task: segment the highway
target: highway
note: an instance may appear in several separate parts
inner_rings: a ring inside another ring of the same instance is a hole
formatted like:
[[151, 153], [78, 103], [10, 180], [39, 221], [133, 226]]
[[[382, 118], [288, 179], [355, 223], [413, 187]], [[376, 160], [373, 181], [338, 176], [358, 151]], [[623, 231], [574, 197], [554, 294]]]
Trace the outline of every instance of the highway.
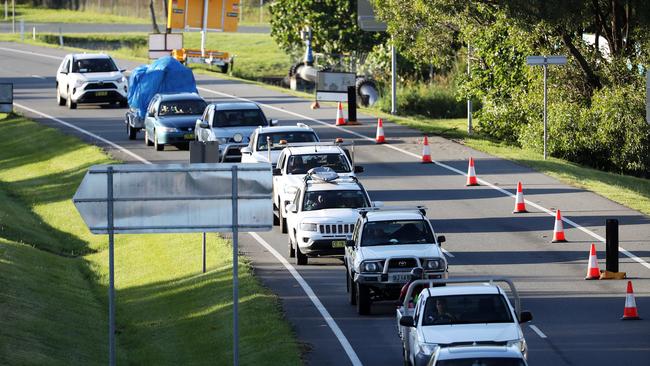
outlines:
[[[585, 281], [589, 245], [596, 242], [601, 270], [604, 266], [604, 225], [607, 217], [620, 220], [620, 244], [627, 252], [620, 254], [620, 267], [633, 281], [640, 316], [650, 318], [650, 218], [590, 192], [569, 186], [523, 166], [473, 150], [461, 144], [438, 137], [429, 138], [434, 164], [419, 164], [421, 132], [385, 122], [384, 127], [389, 145], [374, 145], [375, 119], [360, 114], [361, 126], [334, 127], [335, 107], [327, 106], [315, 111], [309, 108], [310, 101], [248, 83], [211, 76], [196, 75], [200, 93], [208, 101], [252, 100], [261, 104], [267, 117], [280, 120], [281, 124], [308, 123], [325, 140], [341, 137], [355, 141], [355, 160], [366, 169], [359, 176], [373, 200], [383, 201], [388, 205], [426, 205], [434, 228], [448, 239], [442, 246], [448, 253], [450, 276], [481, 275], [507, 276], [513, 279], [522, 297], [522, 308], [533, 312], [534, 320], [522, 326], [529, 346], [530, 365], [647, 365], [650, 358], [650, 327], [647, 320], [620, 322], [625, 301], [626, 281]], [[401, 346], [396, 331], [394, 303], [384, 303], [373, 307], [372, 315], [362, 317], [348, 304], [342, 262], [331, 259], [311, 259], [308, 266], [296, 266], [288, 256], [287, 237], [276, 228], [271, 232], [241, 235], [242, 253], [250, 258], [261, 281], [280, 297], [284, 311], [299, 339], [307, 345], [306, 365], [396, 365], [401, 363]], [[124, 109], [80, 105], [76, 111], [55, 105], [54, 76], [65, 50], [0, 42], [0, 82], [14, 82], [16, 110], [46, 125], [52, 126], [103, 147], [116, 158], [129, 162], [188, 162], [189, 153], [173, 148], [160, 153], [145, 145], [141, 134], [136, 141], [128, 141], [123, 123]], [[554, 221], [551, 211], [559, 208], [568, 222], [563, 223], [569, 243], [550, 243]], [[518, 180], [523, 182], [529, 213], [513, 215], [514, 192]], [[481, 187], [465, 187], [467, 158], [474, 157]], [[131, 69], [139, 64], [116, 59], [119, 67]]]

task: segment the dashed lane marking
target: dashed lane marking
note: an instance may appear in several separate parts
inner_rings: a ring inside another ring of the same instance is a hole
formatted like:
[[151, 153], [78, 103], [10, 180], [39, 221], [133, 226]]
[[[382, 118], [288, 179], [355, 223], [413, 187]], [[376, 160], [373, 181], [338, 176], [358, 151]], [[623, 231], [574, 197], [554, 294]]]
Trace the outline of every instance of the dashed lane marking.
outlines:
[[548, 338], [537, 326], [530, 324], [529, 327], [531, 329], [541, 338], [544, 339]]

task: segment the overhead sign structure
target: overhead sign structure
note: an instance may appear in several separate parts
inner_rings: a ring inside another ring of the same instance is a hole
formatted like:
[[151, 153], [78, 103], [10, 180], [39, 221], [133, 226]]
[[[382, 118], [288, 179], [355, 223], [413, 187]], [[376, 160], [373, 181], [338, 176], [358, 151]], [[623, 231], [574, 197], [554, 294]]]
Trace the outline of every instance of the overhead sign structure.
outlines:
[[272, 229], [272, 177], [270, 164], [222, 164], [191, 164], [143, 165], [134, 164], [93, 166], [89, 169], [73, 197], [74, 204], [92, 233], [109, 235], [109, 365], [114, 366], [116, 362], [114, 279], [114, 233], [146, 233], [233, 232], [233, 363], [238, 366], [238, 230], [255, 231], [268, 231]]
[[567, 63], [567, 56], [528, 56], [526, 59], [527, 65], [534, 66], [543, 66], [543, 82], [544, 86], [543, 109], [543, 128], [544, 132], [543, 143], [543, 157], [545, 161], [547, 157], [547, 69], [549, 65], [563, 65]]
[[0, 83], [0, 113], [13, 113], [13, 83]]
[[348, 87], [355, 86], [356, 80], [356, 73], [338, 72], [330, 72], [318, 71], [317, 76], [316, 100], [323, 101], [348, 102]]

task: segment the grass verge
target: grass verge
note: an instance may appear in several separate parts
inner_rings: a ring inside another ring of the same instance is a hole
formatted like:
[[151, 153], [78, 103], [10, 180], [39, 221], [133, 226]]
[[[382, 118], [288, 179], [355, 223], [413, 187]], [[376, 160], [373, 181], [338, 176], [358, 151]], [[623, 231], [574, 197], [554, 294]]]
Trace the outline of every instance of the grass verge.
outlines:
[[[16, 4], [16, 17], [17, 21], [22, 18], [25, 22], [36, 23], [84, 23], [107, 24], [146, 24], [151, 23], [149, 19], [134, 17], [116, 15], [92, 11], [90, 10], [78, 11], [63, 9], [53, 9], [38, 7], [32, 7], [25, 4]], [[2, 16], [1, 20], [11, 22], [11, 5], [9, 8], [9, 17], [7, 21]]]
[[[0, 364], [105, 364], [107, 357], [107, 260], [106, 237], [89, 234], [70, 199], [89, 165], [112, 162], [102, 151], [75, 138], [15, 115], [0, 115], [0, 133], [13, 136], [0, 142], [0, 295]], [[200, 234], [170, 235], [121, 235], [116, 237], [116, 278], [118, 362], [134, 364], [229, 364], [232, 358], [232, 325], [231, 248], [226, 240], [210, 234], [208, 242], [208, 272], [203, 274], [200, 267], [201, 249]], [[290, 328], [282, 318], [276, 297], [260, 285], [253, 275], [251, 266], [242, 258], [240, 264], [240, 344], [242, 364], [300, 364], [300, 351]]]

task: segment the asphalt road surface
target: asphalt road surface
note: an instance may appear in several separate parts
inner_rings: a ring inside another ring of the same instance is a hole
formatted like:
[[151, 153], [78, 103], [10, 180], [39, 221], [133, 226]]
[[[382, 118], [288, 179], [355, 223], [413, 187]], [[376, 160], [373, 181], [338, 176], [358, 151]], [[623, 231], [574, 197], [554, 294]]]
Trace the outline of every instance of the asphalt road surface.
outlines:
[[[596, 242], [601, 268], [604, 267], [604, 225], [607, 218], [619, 218], [621, 251], [620, 267], [633, 281], [640, 316], [650, 317], [650, 218], [592, 193], [566, 185], [528, 168], [468, 148], [460, 144], [437, 137], [430, 138], [432, 155], [437, 164], [419, 164], [421, 133], [389, 123], [384, 126], [389, 145], [374, 145], [375, 120], [361, 114], [362, 126], [334, 127], [335, 107], [327, 106], [315, 111], [309, 109], [310, 101], [242, 82], [197, 75], [200, 93], [209, 101], [253, 100], [261, 104], [269, 118], [279, 119], [282, 124], [307, 123], [325, 140], [340, 137], [356, 141], [355, 158], [367, 170], [359, 176], [373, 199], [392, 205], [425, 204], [436, 232], [445, 235], [451, 276], [478, 275], [508, 276], [514, 280], [522, 296], [522, 308], [533, 311], [534, 321], [523, 326], [530, 352], [530, 365], [650, 365], [650, 326], [648, 320], [620, 322], [624, 307], [626, 281], [585, 281], [589, 245]], [[310, 265], [298, 267], [288, 258], [287, 237], [275, 229], [271, 232], [241, 235], [242, 252], [252, 260], [258, 277], [281, 298], [283, 308], [299, 339], [309, 346], [305, 361], [310, 365], [396, 365], [401, 363], [401, 347], [396, 331], [394, 303], [384, 303], [374, 307], [370, 316], [358, 316], [347, 300], [343, 266], [340, 261], [329, 259], [310, 259]], [[65, 51], [0, 42], [0, 82], [14, 82], [16, 110], [44, 124], [56, 127], [103, 147], [117, 158], [132, 162], [188, 162], [188, 151], [174, 150], [159, 152], [145, 146], [141, 134], [135, 142], [127, 139], [123, 122], [124, 109], [81, 106], [75, 111], [56, 106], [54, 95], [54, 74]], [[569, 243], [550, 243], [554, 221], [551, 211], [559, 207], [568, 221], [564, 225]], [[513, 215], [514, 199], [512, 195], [519, 180], [523, 182], [530, 213]], [[483, 183], [478, 187], [465, 187], [467, 158], [475, 158], [477, 174]], [[137, 65], [133, 62], [117, 60], [119, 66], [131, 69]]]

